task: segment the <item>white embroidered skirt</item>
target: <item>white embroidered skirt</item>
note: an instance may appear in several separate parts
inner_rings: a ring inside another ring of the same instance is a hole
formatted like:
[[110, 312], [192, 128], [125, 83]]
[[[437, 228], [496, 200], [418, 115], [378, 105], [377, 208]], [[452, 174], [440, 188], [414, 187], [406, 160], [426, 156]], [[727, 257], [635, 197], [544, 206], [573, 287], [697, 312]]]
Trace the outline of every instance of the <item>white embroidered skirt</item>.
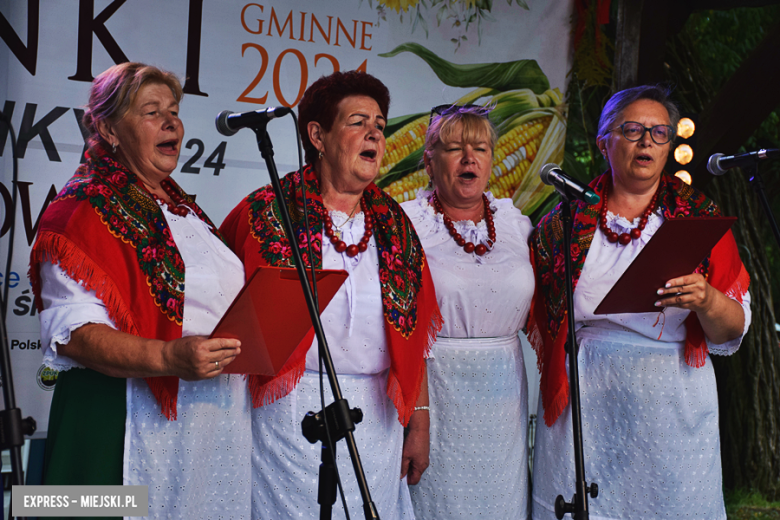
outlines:
[[167, 420], [160, 412], [160, 407], [144, 379], [127, 378], [127, 409], [124, 454], [124, 485], [148, 485], [149, 519], [174, 518], [243, 520], [250, 515], [250, 505], [246, 495], [252, 490], [251, 449], [252, 434], [249, 411], [251, 403], [245, 379], [238, 375], [221, 375], [216, 378], [193, 382], [179, 381], [178, 418], [174, 421]]
[[[307, 371], [291, 394], [269, 405], [253, 410], [253, 472], [255, 480], [252, 493], [252, 519], [283, 519], [318, 518], [320, 509], [317, 500], [319, 466], [321, 461], [321, 443], [311, 444], [301, 434], [301, 422], [307, 411], [320, 412], [319, 375], [315, 372]], [[403, 431], [394, 406], [386, 394], [387, 370], [377, 375], [338, 375], [340, 387], [351, 408], [360, 407], [364, 415], [362, 422], [356, 425], [355, 440], [362, 462], [372, 499], [382, 520], [414, 518], [407, 484], [400, 477]], [[345, 441], [339, 441], [336, 448], [338, 468], [351, 518], [363, 518], [363, 504]], [[345, 518], [341, 501], [339, 497], [333, 507], [333, 519]], [[326, 375], [324, 373], [325, 402], [327, 406], [333, 401]]]
[[525, 519], [528, 515], [527, 385], [522, 352], [518, 336], [514, 335], [500, 338], [475, 338], [467, 339], [439, 338], [433, 348], [433, 359], [428, 359], [431, 425], [430, 465], [418, 486], [409, 486], [417, 519]]
[[[700, 518], [722, 520], [726, 518], [723, 499], [716, 382], [709, 357], [704, 367], [692, 369], [684, 360], [684, 344], [655, 341], [635, 333], [586, 327], [577, 331], [584, 451], [586, 481], [599, 484], [599, 497], [589, 500], [590, 520], [654, 518]], [[536, 436], [533, 487], [533, 520], [554, 520], [554, 498], [561, 493], [568, 502], [574, 493], [575, 480], [570, 407], [566, 408], [550, 429], [545, 425], [540, 401]]]

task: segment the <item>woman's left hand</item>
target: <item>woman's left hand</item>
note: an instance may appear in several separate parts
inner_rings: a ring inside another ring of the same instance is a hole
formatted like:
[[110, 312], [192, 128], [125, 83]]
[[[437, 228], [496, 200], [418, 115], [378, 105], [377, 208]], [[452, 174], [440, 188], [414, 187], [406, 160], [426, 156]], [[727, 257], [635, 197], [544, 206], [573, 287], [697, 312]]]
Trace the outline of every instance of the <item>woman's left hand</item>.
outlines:
[[669, 280], [664, 288], [658, 290], [658, 294], [663, 297], [656, 301], [656, 306], [663, 307], [674, 307], [691, 310], [695, 312], [706, 336], [710, 341], [716, 344], [722, 344], [738, 337], [744, 332], [745, 314], [740, 304], [709, 284], [701, 274], [692, 274]]
[[658, 289], [658, 294], [663, 297], [656, 302], [656, 306], [663, 307], [676, 307], [690, 310], [698, 313], [707, 311], [712, 304], [713, 298], [713, 288], [701, 274], [696, 273], [684, 276], [669, 280], [664, 288]]
[[401, 473], [400, 478], [407, 477], [407, 484], [412, 485], [418, 484], [423, 473], [429, 467], [429, 450], [430, 446], [429, 423], [428, 411], [414, 412], [410, 421], [408, 434], [404, 440], [402, 458]]

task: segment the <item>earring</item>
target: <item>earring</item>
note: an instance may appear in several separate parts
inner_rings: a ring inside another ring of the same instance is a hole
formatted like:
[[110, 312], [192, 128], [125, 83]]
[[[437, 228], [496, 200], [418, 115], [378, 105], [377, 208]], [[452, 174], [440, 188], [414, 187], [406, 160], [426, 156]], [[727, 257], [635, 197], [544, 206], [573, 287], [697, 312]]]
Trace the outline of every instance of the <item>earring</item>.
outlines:
[[429, 176], [429, 181], [426, 188], [426, 191], [431, 191], [434, 189], [433, 182], [433, 177], [431, 176]]
[[324, 155], [322, 151], [319, 151], [318, 155], [318, 159], [322, 160], [321, 159], [325, 156]]
[[489, 179], [486, 186], [486, 190], [484, 191], [490, 191], [491, 187], [491, 184]]
[[116, 153], [116, 149], [117, 145], [116, 143], [112, 143], [112, 153], [114, 154]]

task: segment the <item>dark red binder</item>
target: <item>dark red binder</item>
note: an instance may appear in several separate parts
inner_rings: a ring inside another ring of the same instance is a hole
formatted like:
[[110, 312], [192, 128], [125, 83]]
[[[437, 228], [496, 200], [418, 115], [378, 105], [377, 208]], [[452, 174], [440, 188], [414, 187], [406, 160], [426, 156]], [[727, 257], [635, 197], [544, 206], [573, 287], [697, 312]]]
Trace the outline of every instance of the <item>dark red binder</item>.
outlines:
[[[312, 327], [309, 314], [296, 270], [289, 268], [260, 266], [254, 272], [217, 325], [210, 337], [215, 338], [233, 338], [241, 340], [241, 353], [224, 369], [223, 373], [254, 374], [273, 376], [281, 369]], [[349, 275], [344, 270], [316, 270], [320, 313], [324, 310]]]
[[653, 236], [597, 307], [594, 314], [605, 314], [655, 312], [661, 309], [653, 304], [661, 297], [656, 292], [670, 279], [692, 273], [737, 219], [736, 217], [691, 217], [665, 220]]

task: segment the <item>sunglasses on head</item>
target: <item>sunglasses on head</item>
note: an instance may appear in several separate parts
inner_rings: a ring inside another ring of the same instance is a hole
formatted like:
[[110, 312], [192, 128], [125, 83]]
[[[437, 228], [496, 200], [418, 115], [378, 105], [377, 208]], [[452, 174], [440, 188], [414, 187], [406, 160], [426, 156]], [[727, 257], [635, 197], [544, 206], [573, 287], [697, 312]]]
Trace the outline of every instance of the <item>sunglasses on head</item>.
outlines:
[[487, 118], [493, 108], [474, 104], [457, 105], [451, 104], [442, 104], [444, 105], [439, 105], [432, 108], [429, 121], [429, 126], [435, 115], [444, 116], [456, 113], [470, 113], [482, 117]]

